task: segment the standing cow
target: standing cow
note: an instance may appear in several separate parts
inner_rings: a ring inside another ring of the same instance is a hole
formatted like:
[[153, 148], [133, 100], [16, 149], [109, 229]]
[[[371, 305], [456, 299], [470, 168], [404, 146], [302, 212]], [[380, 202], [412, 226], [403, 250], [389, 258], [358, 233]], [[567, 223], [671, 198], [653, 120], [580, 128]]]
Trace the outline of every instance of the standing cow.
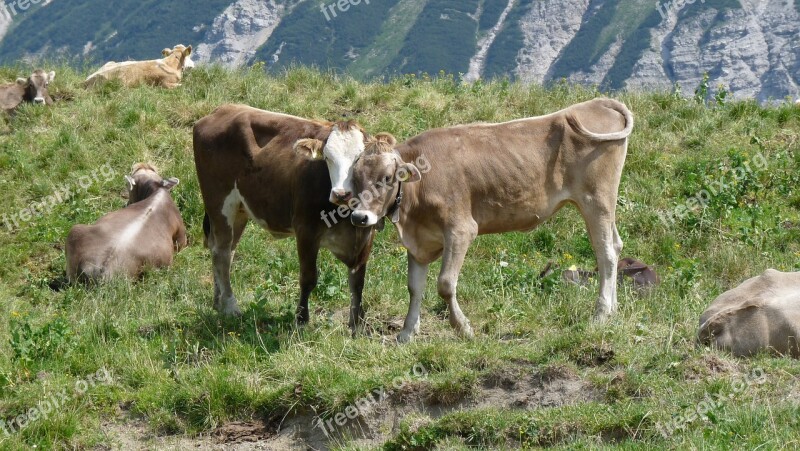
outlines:
[[187, 246], [186, 230], [180, 213], [169, 192], [179, 183], [177, 178], [163, 179], [152, 165], [140, 163], [133, 166], [131, 175], [126, 175], [128, 202], [125, 208], [105, 215], [92, 225], [76, 225], [69, 232], [66, 247], [67, 275], [70, 282], [97, 282], [119, 276], [139, 277], [146, 267], [162, 267], [171, 265], [174, 253]]
[[18, 78], [15, 83], [8, 84], [0, 86], [0, 107], [7, 112], [13, 112], [21, 103], [25, 102], [40, 105], [52, 105], [53, 101], [48, 92], [48, 87], [55, 77], [55, 72], [52, 71], [47, 73], [40, 69], [35, 71], [27, 78]]
[[[231, 287], [230, 274], [232, 255], [250, 218], [277, 238], [295, 237], [300, 265], [300, 299], [297, 310], [297, 320], [301, 325], [309, 321], [308, 298], [318, 281], [317, 257], [320, 247], [326, 248], [349, 267], [349, 283], [351, 295], [350, 326], [355, 333], [363, 318], [361, 301], [367, 262], [375, 233], [372, 227], [360, 228], [352, 226], [346, 217], [349, 213], [346, 203], [352, 200], [351, 167], [369, 141], [390, 139], [384, 133], [369, 139], [360, 127], [351, 122], [333, 124], [313, 121], [283, 114], [264, 111], [242, 105], [226, 105], [201, 120], [194, 126], [194, 153], [197, 172], [206, 212], [204, 227], [212, 256], [214, 279], [214, 307], [225, 315], [241, 315]], [[340, 204], [338, 210], [332, 202]]]
[[408, 284], [411, 300], [408, 314], [398, 340], [409, 341], [418, 330], [420, 310], [429, 264], [443, 256], [437, 291], [448, 304], [451, 324], [462, 336], [472, 336], [473, 332], [457, 301], [456, 290], [459, 274], [470, 244], [480, 234], [533, 230], [569, 202], [576, 205], [585, 220], [597, 260], [601, 288], [594, 315], [597, 320], [605, 319], [617, 309], [617, 261], [623, 245], [615, 224], [617, 193], [627, 150], [627, 139], [633, 128], [633, 116], [623, 103], [608, 99], [595, 99], [549, 115], [496, 124], [475, 124], [427, 131], [394, 148], [385, 145], [371, 146], [353, 167], [353, 180], [361, 201], [351, 215], [352, 224], [371, 227], [388, 214], [396, 224], [402, 243], [408, 250]]

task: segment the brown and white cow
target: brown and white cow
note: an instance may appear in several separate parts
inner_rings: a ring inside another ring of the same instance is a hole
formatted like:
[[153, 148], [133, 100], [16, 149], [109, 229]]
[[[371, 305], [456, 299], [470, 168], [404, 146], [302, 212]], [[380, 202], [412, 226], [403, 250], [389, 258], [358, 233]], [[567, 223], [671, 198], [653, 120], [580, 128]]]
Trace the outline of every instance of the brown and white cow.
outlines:
[[617, 193], [627, 150], [627, 139], [633, 129], [633, 116], [623, 103], [608, 99], [595, 99], [549, 115], [495, 124], [475, 124], [427, 131], [392, 149], [388, 146], [371, 146], [354, 166], [353, 181], [361, 201], [350, 216], [354, 225], [371, 226], [390, 213], [403, 243], [408, 250], [408, 284], [411, 300], [408, 315], [398, 340], [409, 341], [418, 330], [420, 310], [429, 264], [443, 256], [437, 291], [448, 304], [451, 324], [462, 336], [472, 336], [472, 328], [457, 303], [456, 290], [459, 274], [469, 246], [477, 236], [483, 234], [532, 230], [568, 203], [575, 204], [585, 219], [598, 264], [600, 280], [600, 293], [596, 304], [595, 319], [604, 319], [617, 309], [617, 261], [623, 245], [615, 224]]
[[180, 213], [169, 192], [180, 182], [177, 178], [163, 179], [152, 165], [140, 163], [133, 166], [131, 174], [125, 176], [129, 201], [126, 207], [103, 216], [94, 225], [76, 225], [69, 232], [66, 247], [67, 273], [69, 281], [97, 282], [119, 276], [138, 277], [147, 267], [162, 267], [171, 265], [174, 253], [187, 246], [186, 230]]
[[89, 87], [111, 80], [118, 79], [126, 86], [133, 87], [144, 84], [169, 88], [174, 88], [181, 85], [184, 70], [195, 66], [190, 56], [192, 52], [192, 46], [177, 45], [173, 49], [165, 48], [162, 52], [164, 58], [155, 60], [141, 61], [113, 62], [106, 63], [102, 68], [88, 77], [84, 84]]
[[714, 300], [707, 310], [701, 315], [698, 337], [700, 343], [729, 351], [736, 356], [749, 356], [765, 351], [800, 358], [800, 272], [787, 273], [769, 269], [761, 275], [747, 280], [737, 287], [724, 293]]
[[52, 105], [53, 101], [48, 92], [48, 87], [55, 77], [55, 72], [52, 71], [48, 73], [40, 69], [35, 71], [27, 78], [18, 78], [15, 83], [7, 84], [0, 86], [0, 108], [7, 112], [13, 111], [23, 102], [42, 105], [43, 104]]
[[354, 333], [364, 317], [361, 302], [366, 266], [375, 232], [372, 228], [355, 228], [347, 218], [350, 211], [346, 204], [338, 208], [330, 202], [345, 204], [352, 196], [350, 174], [352, 163], [361, 153], [369, 140], [388, 139], [382, 133], [371, 139], [353, 122], [333, 123], [312, 121], [293, 116], [265, 111], [242, 105], [226, 105], [200, 120], [194, 127], [194, 154], [198, 177], [206, 211], [205, 230], [212, 257], [214, 276], [214, 307], [227, 316], [241, 314], [230, 284], [231, 257], [250, 218], [277, 238], [296, 237], [300, 269], [300, 299], [297, 311], [297, 322], [304, 325], [309, 319], [308, 298], [317, 283], [317, 257], [320, 247], [326, 248], [348, 266], [351, 297], [350, 325]]

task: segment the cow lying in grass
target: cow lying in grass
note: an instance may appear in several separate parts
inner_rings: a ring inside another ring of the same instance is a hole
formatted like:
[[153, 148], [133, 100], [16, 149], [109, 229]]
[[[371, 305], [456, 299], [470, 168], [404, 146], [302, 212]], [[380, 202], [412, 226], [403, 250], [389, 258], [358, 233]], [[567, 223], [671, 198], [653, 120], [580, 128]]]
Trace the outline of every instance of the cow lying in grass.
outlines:
[[411, 299], [409, 311], [398, 341], [409, 341], [418, 330], [420, 311], [429, 263], [443, 257], [437, 292], [448, 304], [451, 324], [462, 336], [473, 336], [472, 328], [458, 305], [456, 291], [460, 271], [470, 244], [480, 234], [532, 230], [568, 203], [575, 204], [585, 220], [598, 263], [600, 290], [594, 317], [601, 321], [617, 309], [617, 261], [623, 245], [615, 224], [617, 193], [627, 150], [627, 139], [633, 128], [633, 114], [621, 103], [607, 98], [582, 103], [549, 115], [496, 124], [475, 124], [427, 131], [396, 147], [383, 145], [368, 149], [353, 167], [353, 182], [360, 199], [351, 216], [352, 224], [371, 227], [388, 214], [395, 223], [403, 244], [408, 250], [408, 285]]
[[[621, 282], [627, 278], [631, 280], [633, 287], [636, 292], [643, 292], [660, 283], [660, 279], [654, 268], [634, 258], [627, 257], [619, 260], [617, 267], [618, 273], [618, 281]], [[590, 280], [597, 277], [597, 269], [590, 271], [574, 267], [562, 271], [561, 278], [567, 282], [582, 286], [588, 285]], [[559, 268], [549, 261], [544, 270], [540, 272], [539, 277], [541, 279], [548, 277]]]
[[134, 87], [144, 84], [169, 88], [174, 88], [181, 85], [184, 70], [195, 66], [191, 59], [192, 47], [186, 47], [182, 45], [178, 45], [171, 49], [166, 48], [162, 51], [163, 59], [145, 61], [111, 62], [107, 63], [100, 69], [88, 77], [84, 84], [89, 87], [111, 80], [120, 80], [126, 87]]
[[297, 323], [303, 324], [309, 321], [308, 298], [318, 281], [317, 258], [320, 248], [326, 248], [348, 267], [351, 298], [350, 326], [355, 333], [364, 318], [361, 303], [366, 267], [375, 233], [373, 227], [355, 228], [346, 218], [349, 211], [345, 204], [352, 199], [350, 168], [369, 142], [394, 139], [383, 133], [369, 138], [357, 124], [350, 122], [336, 124], [312, 121], [288, 115], [260, 110], [242, 105], [226, 105], [198, 121], [194, 128], [194, 155], [198, 178], [206, 212], [204, 227], [212, 258], [214, 278], [214, 308], [226, 315], [241, 315], [231, 285], [230, 276], [232, 255], [250, 219], [277, 238], [295, 237], [300, 265], [300, 298], [297, 309]]
[[759, 276], [747, 280], [737, 287], [720, 295], [701, 316], [698, 338], [700, 343], [729, 351], [736, 356], [750, 356], [764, 351], [800, 358], [800, 272], [786, 273], [770, 269]]
[[41, 105], [51, 105], [53, 101], [48, 92], [48, 87], [55, 77], [55, 72], [51, 72], [47, 73], [40, 69], [35, 71], [27, 78], [18, 78], [15, 83], [8, 84], [0, 86], [0, 107], [7, 112], [13, 112], [18, 106], [24, 102]]
[[186, 232], [182, 217], [169, 192], [180, 182], [175, 178], [163, 179], [152, 165], [140, 163], [133, 166], [131, 174], [126, 176], [128, 203], [125, 208], [105, 215], [92, 225], [76, 225], [70, 230], [66, 245], [67, 277], [70, 282], [97, 282], [117, 276], [139, 277], [147, 267], [162, 267], [171, 265], [174, 253], [187, 246]]

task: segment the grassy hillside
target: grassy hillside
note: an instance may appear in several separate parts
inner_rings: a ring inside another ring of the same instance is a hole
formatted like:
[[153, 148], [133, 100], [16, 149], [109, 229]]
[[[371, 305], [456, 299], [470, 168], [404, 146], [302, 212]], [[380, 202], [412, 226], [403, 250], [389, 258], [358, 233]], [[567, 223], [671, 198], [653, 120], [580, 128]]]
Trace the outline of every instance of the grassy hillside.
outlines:
[[[601, 93], [558, 84], [551, 89], [498, 82], [464, 87], [445, 77], [440, 79], [400, 78], [385, 84], [364, 84], [305, 69], [293, 69], [276, 78], [257, 68], [233, 73], [217, 68], [197, 69], [178, 90], [124, 89], [115, 84], [88, 93], [79, 86], [86, 74], [61, 68], [51, 91], [60, 101], [51, 108], [25, 107], [5, 123], [0, 143], [0, 214], [12, 215], [51, 196], [66, 183], [74, 193], [16, 226], [0, 215], [0, 418], [6, 424], [55, 396], [59, 406], [13, 435], [0, 431], [1, 449], [131, 448], [130, 431], [143, 431], [137, 445], [153, 446], [185, 436], [206, 448], [226, 438], [230, 425], [258, 427], [265, 446], [286, 449], [278, 428], [301, 425], [310, 438], [313, 418], [334, 419], [373, 390], [406, 381], [383, 402], [325, 440], [315, 443], [342, 449], [408, 449], [539, 446], [591, 448], [618, 445], [631, 449], [676, 448], [781, 448], [796, 439], [800, 421], [800, 364], [767, 355], [743, 361], [693, 344], [699, 315], [716, 295], [769, 268], [800, 271], [800, 109], [790, 106], [764, 108], [751, 101], [711, 107], [662, 93], [619, 95], [637, 117], [619, 195], [618, 226], [626, 247], [623, 253], [656, 265], [664, 283], [648, 296], [639, 297], [627, 286], [620, 288], [620, 312], [606, 325], [590, 324], [597, 287], [577, 288], [553, 279], [541, 286], [535, 278], [547, 261], [593, 269], [594, 259], [580, 216], [570, 207], [532, 233], [480, 237], [469, 253], [460, 284], [461, 304], [478, 334], [472, 342], [455, 339], [430, 275], [420, 335], [412, 345], [396, 346], [392, 339], [407, 307], [404, 252], [391, 225], [379, 236], [369, 268], [364, 298], [370, 334], [351, 339], [346, 326], [348, 299], [345, 268], [324, 250], [320, 259], [320, 284], [311, 300], [312, 322], [301, 331], [291, 324], [298, 291], [298, 267], [293, 240], [275, 241], [257, 227], [249, 227], [235, 256], [233, 282], [244, 312], [242, 319], [223, 320], [212, 310], [210, 257], [202, 245], [202, 205], [191, 154], [191, 125], [219, 105], [230, 101], [312, 118], [354, 117], [371, 132], [387, 131], [404, 140], [428, 128], [475, 121], [500, 121], [552, 112]], [[63, 287], [64, 239], [72, 224], [92, 222], [108, 211], [122, 207], [123, 176], [136, 161], [150, 161], [182, 182], [173, 192], [189, 230], [191, 246], [178, 254], [173, 268], [151, 272], [138, 282], [118, 281], [98, 288]], [[710, 198], [707, 207], [670, 220], [670, 213], [706, 187], [724, 179], [726, 188]], [[0, 79], [12, 80], [30, 68], [0, 68]], [[711, 407], [702, 417], [681, 421], [700, 405]], [[95, 376], [103, 367], [111, 373], [110, 383]], [[746, 163], [755, 170], [735, 176]]]

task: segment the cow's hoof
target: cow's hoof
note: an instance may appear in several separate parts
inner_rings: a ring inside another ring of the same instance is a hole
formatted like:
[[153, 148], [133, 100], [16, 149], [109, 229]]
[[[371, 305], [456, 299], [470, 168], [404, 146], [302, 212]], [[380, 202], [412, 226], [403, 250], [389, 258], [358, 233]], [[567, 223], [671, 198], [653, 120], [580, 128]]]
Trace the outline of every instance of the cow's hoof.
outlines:
[[239, 305], [233, 304], [235, 305], [228, 305], [224, 307], [220, 313], [225, 316], [230, 317], [241, 317], [242, 313], [238, 306]]
[[310, 319], [310, 315], [306, 312], [301, 312], [303, 313], [297, 313], [295, 317], [295, 322], [297, 326], [305, 326], [309, 323]]
[[592, 322], [602, 324], [608, 322], [613, 315], [613, 312], [605, 310], [597, 310], [592, 318]]
[[474, 337], [474, 333], [470, 325], [468, 324], [467, 324], [461, 328], [456, 328], [456, 332], [459, 337], [463, 339], [473, 339]]
[[407, 331], [403, 330], [397, 335], [396, 339], [398, 343], [402, 344], [406, 344], [412, 342], [414, 338], [414, 331]]

